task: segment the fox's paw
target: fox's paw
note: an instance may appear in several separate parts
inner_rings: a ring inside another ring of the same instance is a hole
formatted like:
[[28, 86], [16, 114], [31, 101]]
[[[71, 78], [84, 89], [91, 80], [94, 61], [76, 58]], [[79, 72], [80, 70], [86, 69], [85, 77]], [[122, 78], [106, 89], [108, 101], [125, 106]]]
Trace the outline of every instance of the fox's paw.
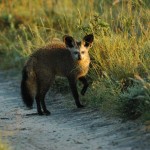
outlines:
[[46, 111], [45, 109], [44, 114], [48, 116], [49, 114], [50, 116], [51, 112], [47, 110]]
[[38, 115], [42, 116], [43, 115], [44, 115], [42, 111], [38, 111]]

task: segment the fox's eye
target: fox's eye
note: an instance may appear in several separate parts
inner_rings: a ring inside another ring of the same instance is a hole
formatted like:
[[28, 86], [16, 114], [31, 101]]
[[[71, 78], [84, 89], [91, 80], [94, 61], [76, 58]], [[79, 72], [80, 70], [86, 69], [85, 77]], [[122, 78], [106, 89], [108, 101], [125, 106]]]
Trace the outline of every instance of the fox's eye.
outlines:
[[79, 52], [74, 52], [75, 55], [79, 54], [77, 53]]
[[81, 54], [84, 54], [85, 52], [86, 51], [82, 51]]

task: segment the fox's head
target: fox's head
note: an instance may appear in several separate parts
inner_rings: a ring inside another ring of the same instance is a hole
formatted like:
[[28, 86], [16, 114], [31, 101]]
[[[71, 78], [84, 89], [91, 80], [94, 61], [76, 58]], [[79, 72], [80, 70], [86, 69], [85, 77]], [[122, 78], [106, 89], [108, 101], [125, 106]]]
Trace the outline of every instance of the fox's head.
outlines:
[[82, 41], [78, 42], [74, 40], [74, 38], [68, 35], [65, 35], [63, 38], [64, 43], [66, 44], [67, 49], [69, 49], [74, 60], [77, 61], [83, 60], [86, 59], [89, 54], [88, 55], [88, 51], [92, 46], [92, 45], [94, 38], [93, 34], [88, 34], [90, 35], [86, 35], [83, 39]]

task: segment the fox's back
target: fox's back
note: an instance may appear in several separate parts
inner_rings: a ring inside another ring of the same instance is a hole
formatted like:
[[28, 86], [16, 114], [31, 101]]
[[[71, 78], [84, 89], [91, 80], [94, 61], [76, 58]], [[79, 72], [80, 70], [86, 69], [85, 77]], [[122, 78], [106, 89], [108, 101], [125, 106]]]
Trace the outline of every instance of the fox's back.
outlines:
[[72, 73], [74, 73], [71, 71], [75, 68], [75, 64], [73, 59], [69, 50], [64, 47], [60, 47], [54, 48], [55, 47], [51, 48], [51, 47], [49, 48], [42, 48], [38, 50], [33, 54], [32, 55], [29, 60], [30, 61], [34, 64], [33, 65], [34, 70], [38, 73], [44, 70], [52, 74], [56, 75], [67, 76]]

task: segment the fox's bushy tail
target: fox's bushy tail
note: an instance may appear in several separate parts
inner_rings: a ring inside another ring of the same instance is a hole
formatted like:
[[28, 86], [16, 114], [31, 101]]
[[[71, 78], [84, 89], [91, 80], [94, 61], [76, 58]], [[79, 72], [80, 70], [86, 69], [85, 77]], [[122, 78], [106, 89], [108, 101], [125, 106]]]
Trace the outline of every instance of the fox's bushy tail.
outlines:
[[26, 67], [24, 67], [22, 71], [22, 75], [21, 88], [21, 94], [23, 101], [26, 105], [27, 107], [32, 108], [34, 100], [34, 98], [31, 93], [30, 88], [28, 86], [27, 81], [29, 77], [28, 78], [28, 73], [26, 69]]

